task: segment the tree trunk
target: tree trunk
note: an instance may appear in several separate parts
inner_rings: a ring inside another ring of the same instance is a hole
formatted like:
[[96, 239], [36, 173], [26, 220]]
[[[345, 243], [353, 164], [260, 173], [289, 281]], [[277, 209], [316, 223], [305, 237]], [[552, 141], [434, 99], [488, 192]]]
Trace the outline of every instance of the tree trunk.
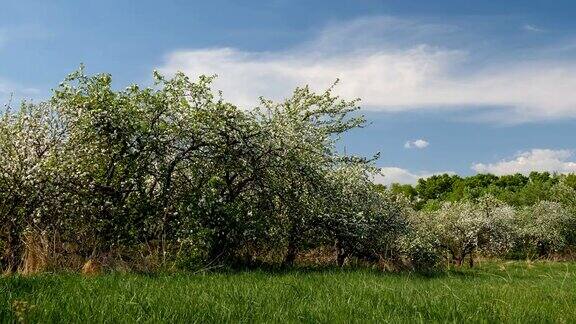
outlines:
[[295, 245], [292, 241], [290, 241], [288, 247], [286, 254], [283, 261], [283, 266], [288, 267], [292, 267], [296, 258], [297, 252]]
[[227, 250], [224, 243], [221, 239], [216, 239], [214, 243], [212, 245], [209, 251], [208, 256], [210, 264], [217, 264], [221, 261], [227, 257], [226, 252], [228, 251]]
[[335, 247], [334, 245], [335, 251], [336, 259], [338, 267], [343, 267], [345, 260], [347, 255], [343, 247], [341, 240], [337, 239], [336, 238]]
[[457, 256], [453, 258], [454, 263], [456, 266], [456, 267], [460, 268], [462, 264], [462, 257], [458, 256]]
[[17, 272], [22, 256], [23, 252], [23, 248], [20, 239], [17, 235], [12, 228], [9, 228], [7, 241], [3, 251], [0, 251], [3, 255], [0, 255], [0, 266], [4, 269], [0, 269], [6, 273], [13, 273]]
[[472, 268], [474, 267], [474, 258], [472, 254], [471, 254], [469, 258], [469, 267]]
[[538, 244], [539, 256], [540, 258], [544, 258], [545, 257], [548, 255], [548, 251], [547, 247], [545, 243], [539, 242]]
[[295, 260], [297, 255], [298, 249], [298, 229], [296, 225], [292, 225], [292, 226], [289, 231], [287, 252], [284, 258], [283, 265], [284, 266], [289, 267], [293, 266]]

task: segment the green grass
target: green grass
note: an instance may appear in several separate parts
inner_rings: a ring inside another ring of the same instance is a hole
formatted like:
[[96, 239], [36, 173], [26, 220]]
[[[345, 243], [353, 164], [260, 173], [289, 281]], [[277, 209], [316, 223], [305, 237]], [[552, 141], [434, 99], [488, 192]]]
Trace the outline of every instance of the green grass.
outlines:
[[19, 307], [20, 319], [29, 322], [186, 322], [446, 322], [576, 322], [576, 263], [557, 263], [539, 262], [530, 266], [524, 262], [487, 262], [472, 270], [453, 271], [430, 277], [412, 274], [392, 274], [363, 269], [294, 270], [286, 272], [272, 272], [258, 271], [196, 275], [188, 274], [176, 274], [152, 276], [129, 274], [112, 274], [87, 279], [73, 274], [48, 274], [32, 277], [9, 277], [0, 279], [0, 322], [19, 321], [15, 309]]

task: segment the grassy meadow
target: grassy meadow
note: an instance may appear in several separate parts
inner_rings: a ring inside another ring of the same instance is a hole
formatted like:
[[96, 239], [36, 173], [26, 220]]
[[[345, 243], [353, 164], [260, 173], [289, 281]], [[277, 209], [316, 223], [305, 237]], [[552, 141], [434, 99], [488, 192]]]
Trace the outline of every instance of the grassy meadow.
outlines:
[[169, 274], [147, 275], [113, 273], [94, 277], [83, 277], [77, 274], [44, 274], [29, 277], [13, 276], [0, 278], [0, 322], [105, 322], [109, 323], [130, 322], [297, 322], [508, 322], [516, 323], [541, 322], [576, 323], [576, 263], [560, 262], [493, 262], [484, 261], [476, 268], [449, 271], [428, 276], [405, 273], [387, 273], [366, 269], [306, 269], [286, 271], [255, 271], [199, 274]]

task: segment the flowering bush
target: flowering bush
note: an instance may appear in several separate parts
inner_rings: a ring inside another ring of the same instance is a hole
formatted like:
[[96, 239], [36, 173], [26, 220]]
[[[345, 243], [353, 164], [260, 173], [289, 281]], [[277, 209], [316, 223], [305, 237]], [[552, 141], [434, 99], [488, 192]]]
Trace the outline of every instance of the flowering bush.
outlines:
[[[201, 77], [194, 83], [181, 73], [169, 79], [155, 73], [155, 88], [143, 88], [133, 85], [119, 91], [113, 89], [110, 74], [87, 76], [81, 69], [68, 77], [55, 91], [49, 103], [25, 104], [17, 111], [7, 110], [0, 121], [0, 246], [2, 250], [1, 266], [13, 270], [21, 264], [24, 255], [23, 232], [50, 235], [63, 246], [75, 246], [74, 252], [85, 258], [95, 258], [142, 245], [160, 246], [162, 257], [211, 264], [251, 260], [262, 250], [285, 253], [284, 262], [290, 264], [299, 250], [340, 240], [349, 253], [363, 254], [380, 253], [384, 246], [389, 246], [402, 216], [391, 199], [374, 190], [369, 175], [372, 170], [368, 160], [340, 155], [335, 148], [338, 135], [363, 124], [364, 118], [349, 115], [358, 108], [355, 101], [344, 101], [332, 95], [332, 88], [318, 95], [306, 87], [296, 89], [293, 96], [280, 103], [264, 100], [258, 109], [249, 111], [241, 109], [215, 95], [210, 86], [212, 77]], [[189, 251], [194, 257], [185, 258], [182, 251]]]
[[531, 207], [525, 207], [517, 214], [516, 223], [518, 233], [519, 243], [529, 254], [534, 251], [541, 257], [547, 256], [551, 253], [560, 251], [566, 244], [567, 229], [573, 217], [560, 203], [546, 201], [542, 201]]
[[414, 212], [410, 219], [412, 231], [404, 238], [403, 243], [404, 248], [415, 267], [432, 267], [445, 257], [459, 267], [463, 262], [468, 256], [470, 266], [473, 266], [475, 253], [493, 256], [504, 256], [512, 246], [516, 237], [514, 225], [515, 211], [512, 207], [506, 205], [491, 196], [483, 196], [475, 201], [444, 202], [438, 210], [427, 211], [425, 210]]
[[[540, 256], [546, 256], [575, 241], [575, 191], [567, 179], [555, 184], [550, 193], [556, 202], [545, 201], [517, 210], [490, 196], [479, 195], [482, 190], [463, 195], [468, 198], [452, 202], [443, 201], [459, 196], [441, 194], [461, 181], [455, 176], [442, 176], [420, 181], [416, 192], [394, 186], [389, 191], [372, 183], [375, 168], [371, 159], [342, 155], [336, 148], [341, 134], [365, 124], [364, 117], [353, 114], [358, 108], [356, 100], [347, 101], [334, 96], [332, 88], [316, 94], [307, 87], [297, 88], [292, 96], [281, 102], [262, 99], [261, 104], [253, 110], [245, 110], [225, 101], [210, 88], [213, 77], [202, 76], [195, 83], [181, 73], [169, 79], [155, 73], [156, 86], [147, 89], [132, 85], [123, 90], [114, 90], [109, 74], [86, 76], [81, 68], [57, 87], [50, 101], [37, 104], [23, 103], [17, 110], [7, 109], [0, 118], [0, 267], [8, 271], [37, 268], [29, 265], [50, 264], [42, 254], [42, 263], [24, 259], [50, 251], [54, 256], [73, 255], [83, 260], [116, 257], [123, 260], [136, 260], [138, 256], [121, 254], [127, 251], [156, 251], [161, 264], [171, 261], [190, 268], [214, 265], [255, 262], [264, 255], [272, 255], [275, 262], [291, 265], [300, 251], [334, 245], [336, 264], [342, 265], [349, 256], [373, 261], [408, 258], [415, 268], [431, 268], [446, 260], [460, 266], [466, 257], [472, 266], [475, 254], [505, 256], [512, 246], [523, 251], [536, 250]], [[492, 183], [498, 179], [493, 176], [484, 176], [477, 179]], [[430, 198], [425, 205], [415, 194]], [[410, 194], [407, 199], [397, 193]]]

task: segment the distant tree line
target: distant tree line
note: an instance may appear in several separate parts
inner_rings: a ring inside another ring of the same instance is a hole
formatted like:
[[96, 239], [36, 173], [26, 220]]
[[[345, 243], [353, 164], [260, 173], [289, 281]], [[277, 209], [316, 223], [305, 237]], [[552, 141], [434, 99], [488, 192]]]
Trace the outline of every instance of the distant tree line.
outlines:
[[548, 172], [531, 172], [528, 176], [520, 174], [498, 176], [490, 174], [479, 174], [467, 177], [445, 174], [419, 179], [416, 185], [402, 184], [392, 184], [388, 188], [382, 185], [376, 185], [376, 190], [389, 193], [398, 197], [405, 197], [411, 207], [407, 216], [409, 227], [408, 233], [400, 238], [404, 253], [410, 256], [413, 266], [423, 268], [435, 267], [442, 263], [461, 265], [466, 258], [472, 267], [476, 256], [482, 256], [506, 258], [525, 258], [572, 257], [576, 243], [576, 174], [552, 174]]
[[[492, 174], [479, 174], [466, 177], [450, 174], [435, 175], [427, 178], [419, 179], [416, 185], [394, 183], [387, 188], [394, 194], [400, 194], [408, 198], [413, 204], [416, 209], [433, 209], [438, 208], [440, 203], [447, 201], [452, 202], [470, 199], [476, 199], [486, 195], [490, 195], [512, 206], [518, 207], [525, 206], [531, 206], [543, 200], [554, 200], [553, 188], [561, 182], [571, 188], [576, 190], [576, 174], [552, 174], [548, 172], [538, 172], [534, 171], [528, 175], [518, 174], [497, 176]], [[378, 190], [386, 190], [386, 186], [378, 185]]]

